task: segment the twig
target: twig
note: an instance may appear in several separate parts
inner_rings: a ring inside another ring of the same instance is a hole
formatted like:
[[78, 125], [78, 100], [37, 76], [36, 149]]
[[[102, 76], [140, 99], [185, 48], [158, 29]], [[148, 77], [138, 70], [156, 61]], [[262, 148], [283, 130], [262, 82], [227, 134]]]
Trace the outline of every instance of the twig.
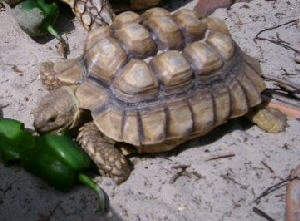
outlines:
[[268, 107], [276, 109], [288, 116], [296, 119], [300, 119], [300, 107], [292, 104], [287, 103], [282, 101], [276, 100], [271, 98], [265, 94], [261, 94], [262, 100], [262, 104], [263, 104]]
[[293, 19], [295, 20], [291, 20], [285, 23], [270, 27], [271, 28], [267, 28], [259, 31], [258, 34], [257, 33], [255, 37], [257, 37], [264, 32], [267, 31], [276, 29], [282, 26], [290, 24], [298, 21], [300, 19]]
[[235, 154], [233, 153], [228, 153], [230, 154], [221, 155], [213, 157], [210, 158], [205, 161], [210, 161], [219, 159], [230, 158], [235, 156]]
[[258, 207], [253, 207], [253, 212], [254, 212], [260, 216], [266, 218], [266, 220], [271, 221], [276, 221], [268, 215], [263, 211], [257, 208]]
[[287, 25], [289, 24], [298, 22], [298, 19], [295, 19], [279, 25], [276, 25], [272, 27], [261, 30], [257, 33], [254, 39], [255, 43], [257, 39], [258, 40], [264, 40], [269, 41], [277, 45], [279, 45], [289, 50], [291, 50], [297, 53], [298, 54], [300, 54], [300, 51], [296, 49], [291, 47], [288, 43], [279, 38], [278, 34], [277, 36], [276, 34], [277, 40], [269, 39], [262, 37], [258, 36], [261, 35], [263, 32], [276, 29], [282, 26]]
[[293, 93], [298, 94], [300, 93], [300, 85], [296, 84], [285, 79], [274, 76], [269, 75], [267, 74], [263, 74], [262, 76], [265, 80], [269, 81], [273, 81], [277, 83], [281, 86], [285, 88], [288, 86], [289, 87], [294, 89]]
[[274, 173], [274, 171], [268, 164], [263, 161], [261, 161], [262, 164], [268, 169], [269, 169], [270, 172]]
[[267, 97], [268, 97], [269, 100], [277, 100], [287, 104], [295, 105], [295, 106], [300, 108], [300, 97], [297, 96], [292, 94], [292, 95], [284, 90], [280, 89], [275, 89], [275, 88], [273, 89], [267, 89], [262, 92], [263, 95]]
[[261, 198], [262, 198], [273, 192], [278, 189], [284, 186], [286, 186], [287, 182], [290, 181], [290, 176], [288, 176], [285, 180], [281, 181], [276, 184], [272, 185], [274, 186], [269, 187], [256, 198], [253, 202], [257, 203], [256, 204], [257, 206], [260, 202]]
[[227, 175], [221, 175], [222, 178], [226, 180], [232, 181], [233, 183], [238, 185], [243, 189], [247, 189], [247, 186], [244, 185], [238, 182], [233, 178]]

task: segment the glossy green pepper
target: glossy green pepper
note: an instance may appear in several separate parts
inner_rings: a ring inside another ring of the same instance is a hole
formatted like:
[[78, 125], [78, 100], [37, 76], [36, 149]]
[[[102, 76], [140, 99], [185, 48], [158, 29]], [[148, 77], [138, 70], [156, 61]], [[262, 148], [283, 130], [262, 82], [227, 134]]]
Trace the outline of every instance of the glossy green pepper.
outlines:
[[46, 152], [66, 164], [71, 168], [76, 171], [83, 170], [91, 166], [91, 161], [89, 157], [85, 151], [79, 147], [80, 146], [69, 137], [61, 134], [53, 134], [46, 134], [39, 136], [35, 137], [35, 142], [36, 148], [41, 151]]
[[0, 156], [1, 162], [2, 160], [4, 164], [7, 165], [12, 162], [20, 161], [23, 151], [18, 145], [11, 140], [6, 137], [2, 134], [0, 134]]
[[71, 138], [60, 134], [46, 134], [35, 137], [35, 147], [26, 151], [21, 158], [21, 165], [28, 171], [46, 180], [49, 184], [62, 191], [68, 191], [74, 186], [76, 182], [80, 182], [90, 187], [95, 192], [98, 194], [100, 202], [99, 207], [99, 211], [107, 211], [109, 202], [108, 197], [102, 189], [87, 176], [83, 172], [91, 167], [91, 161], [86, 152], [81, 149], [78, 144], [74, 142]]
[[69, 191], [73, 187], [75, 183], [75, 179], [77, 171], [74, 170], [55, 156], [48, 151], [41, 147], [36, 147], [28, 151], [24, 154], [21, 160], [21, 164], [25, 169], [33, 174], [42, 178], [46, 181], [52, 186], [62, 191]]
[[32, 135], [29, 131], [25, 131], [24, 124], [20, 122], [13, 119], [0, 119], [0, 158], [3, 162], [6, 165], [13, 162], [20, 161], [21, 158], [24, 152], [25, 151], [29, 148], [33, 147], [34, 145], [34, 139]]
[[17, 21], [22, 29], [30, 36], [38, 36], [46, 34], [48, 32], [56, 38], [61, 41], [62, 39], [60, 35], [56, 31], [53, 27], [59, 14], [59, 10], [57, 5], [55, 3], [49, 4], [46, 3], [45, 0], [25, 0], [16, 5], [14, 9], [15, 11], [15, 16]]
[[22, 123], [16, 120], [8, 118], [3, 118], [1, 119], [0, 120], [0, 134], [1, 134], [10, 139], [14, 140], [17, 144], [22, 146], [24, 147], [28, 146], [32, 146], [34, 145], [33, 142], [32, 134], [28, 131], [25, 128], [25, 127], [24, 123]]
[[99, 211], [108, 211], [109, 202], [108, 197], [102, 189], [84, 173], [87, 170], [91, 167], [91, 161], [87, 154], [80, 148], [78, 144], [69, 137], [65, 135], [57, 134], [46, 134], [39, 136], [34, 136], [29, 132], [24, 129], [24, 124], [21, 123], [12, 119], [0, 119], [0, 157], [6, 165], [8, 162], [17, 161], [28, 171], [42, 178], [49, 183], [49, 184], [62, 191], [68, 191], [74, 186], [76, 182], [80, 182], [90, 187], [99, 197]]

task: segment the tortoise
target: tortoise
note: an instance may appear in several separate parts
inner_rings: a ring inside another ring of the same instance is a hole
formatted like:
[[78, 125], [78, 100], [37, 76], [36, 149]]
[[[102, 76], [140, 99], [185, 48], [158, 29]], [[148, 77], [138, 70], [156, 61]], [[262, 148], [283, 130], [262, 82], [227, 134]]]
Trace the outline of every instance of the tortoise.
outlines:
[[[130, 11], [119, 14], [110, 26], [103, 26], [90, 32], [85, 42], [83, 55], [77, 58], [56, 62], [45, 62], [40, 65], [41, 82], [51, 91], [42, 98], [34, 112], [34, 126], [39, 133], [58, 131], [78, 127], [82, 122], [77, 139], [82, 148], [88, 153], [98, 167], [101, 175], [114, 178], [118, 182], [126, 181], [130, 173], [130, 166], [125, 155], [134, 150], [139, 153], [154, 153], [172, 150], [180, 144], [192, 138], [203, 136], [219, 125], [225, 123], [228, 119], [242, 116], [261, 103], [260, 93], [267, 87], [261, 77], [261, 70], [259, 62], [244, 53], [232, 38], [225, 23], [215, 18], [198, 19], [194, 11], [183, 9], [173, 13], [161, 8], [152, 8], [139, 15]], [[250, 115], [260, 127], [271, 132], [281, 131], [283, 125], [281, 119], [264, 109]], [[86, 122], [83, 116], [88, 112], [93, 120]]]

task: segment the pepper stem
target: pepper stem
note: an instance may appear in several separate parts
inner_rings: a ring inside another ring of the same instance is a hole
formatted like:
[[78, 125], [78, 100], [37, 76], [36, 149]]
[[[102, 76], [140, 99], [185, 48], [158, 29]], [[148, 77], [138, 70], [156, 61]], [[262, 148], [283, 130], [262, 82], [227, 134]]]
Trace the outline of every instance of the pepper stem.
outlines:
[[47, 28], [48, 32], [52, 35], [57, 39], [60, 41], [62, 41], [62, 38], [54, 28], [52, 25], [48, 25]]
[[79, 173], [79, 178], [78, 176], [79, 182], [80, 182], [84, 184], [94, 191], [97, 195], [98, 193], [99, 201], [99, 206], [98, 210], [102, 212], [107, 212], [109, 207], [109, 199], [107, 195], [101, 187], [97, 184], [89, 177], [86, 175], [82, 173]]

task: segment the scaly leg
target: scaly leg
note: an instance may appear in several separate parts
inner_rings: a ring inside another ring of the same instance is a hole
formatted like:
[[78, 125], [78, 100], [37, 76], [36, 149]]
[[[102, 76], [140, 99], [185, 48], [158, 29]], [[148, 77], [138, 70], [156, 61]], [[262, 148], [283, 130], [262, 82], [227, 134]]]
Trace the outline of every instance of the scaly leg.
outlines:
[[114, 18], [114, 13], [108, 0], [61, 0], [66, 3], [70, 6], [74, 13], [83, 25], [86, 30], [92, 30], [100, 26], [104, 25], [111, 24]]
[[97, 126], [93, 123], [86, 123], [80, 130], [79, 134], [77, 139], [81, 146], [89, 155], [95, 163], [99, 169], [101, 176], [105, 176], [113, 178], [117, 183], [123, 182], [129, 177], [130, 171], [130, 166], [128, 160], [124, 156], [118, 149], [113, 146], [115, 146], [115, 142], [104, 135], [100, 131]]
[[262, 105], [258, 105], [250, 110], [245, 116], [249, 119], [259, 127], [265, 131], [271, 133], [278, 133], [284, 131], [286, 127], [286, 116], [278, 110], [270, 108], [267, 108]]

